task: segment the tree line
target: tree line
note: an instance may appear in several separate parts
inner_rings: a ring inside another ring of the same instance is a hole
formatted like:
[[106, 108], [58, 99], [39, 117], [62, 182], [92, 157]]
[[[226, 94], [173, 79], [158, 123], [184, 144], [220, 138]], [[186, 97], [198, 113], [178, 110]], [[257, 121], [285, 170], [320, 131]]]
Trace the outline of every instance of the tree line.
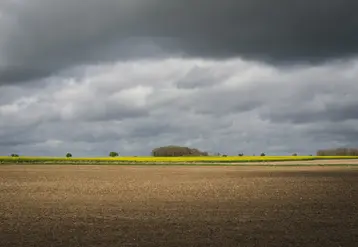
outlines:
[[358, 156], [358, 148], [337, 148], [335, 149], [326, 149], [318, 150], [317, 152], [317, 156]]
[[209, 156], [208, 152], [203, 152], [195, 148], [183, 147], [179, 146], [175, 146], [171, 145], [172, 146], [168, 146], [156, 148], [152, 150], [152, 156], [157, 157], [171, 157], [190, 156]]
[[[169, 145], [171, 146], [165, 146], [156, 148], [152, 150], [151, 155], [154, 157], [176, 157], [205, 156], [209, 156], [209, 152], [201, 151], [196, 148], [192, 148], [181, 146]], [[358, 148], [337, 148], [335, 149], [322, 149], [317, 151], [316, 155], [319, 156], [358, 156]], [[119, 157], [119, 152], [112, 151], [109, 153], [109, 157]], [[228, 155], [224, 154], [217, 153], [213, 156], [221, 156], [225, 157]], [[73, 156], [72, 153], [66, 153], [65, 157], [70, 158]], [[11, 154], [10, 157], [19, 157], [19, 154]], [[244, 153], [239, 153], [238, 156], [244, 156]], [[266, 153], [261, 153], [260, 156], [266, 156]], [[292, 156], [297, 156], [297, 153], [293, 153]]]

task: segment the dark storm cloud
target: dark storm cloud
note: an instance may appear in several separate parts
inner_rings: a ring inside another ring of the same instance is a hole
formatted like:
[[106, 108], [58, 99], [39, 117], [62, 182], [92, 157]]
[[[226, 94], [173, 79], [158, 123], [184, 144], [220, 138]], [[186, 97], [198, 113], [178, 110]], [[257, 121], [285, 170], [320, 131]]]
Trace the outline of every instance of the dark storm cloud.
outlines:
[[0, 25], [0, 54], [5, 60], [0, 62], [0, 84], [29, 80], [45, 76], [76, 65], [126, 59], [134, 59], [174, 54], [212, 58], [225, 58], [239, 56], [276, 62], [314, 62], [353, 56], [358, 52], [358, 2], [354, 0], [274, 0], [270, 1], [262, 0], [137, 0], [31, 0], [29, 1], [17, 1], [0, 7], [1, 17], [4, 21]]
[[42, 77], [50, 76], [51, 74], [51, 70], [47, 70], [32, 68], [27, 68], [23, 67], [19, 66], [21, 67], [12, 67], [0, 68], [0, 85], [3, 84], [9, 84], [10, 82], [19, 81], [30, 81], [37, 78]]

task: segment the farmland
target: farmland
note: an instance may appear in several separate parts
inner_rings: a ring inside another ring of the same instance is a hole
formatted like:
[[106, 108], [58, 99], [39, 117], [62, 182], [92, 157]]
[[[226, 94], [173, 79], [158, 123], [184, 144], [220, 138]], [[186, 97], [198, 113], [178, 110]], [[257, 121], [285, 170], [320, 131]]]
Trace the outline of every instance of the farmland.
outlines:
[[42, 164], [226, 164], [244, 164], [267, 163], [267, 164], [274, 163], [280, 164], [281, 162], [285, 162], [298, 164], [323, 163], [328, 160], [331, 161], [337, 160], [340, 164], [344, 163], [349, 164], [358, 162], [358, 156], [242, 156], [233, 156], [221, 157], [213, 156], [191, 157], [90, 157], [92, 158], [84, 157], [73, 157], [69, 158], [61, 157], [27, 157], [0, 157], [0, 163], [4, 164], [15, 163]]
[[208, 167], [180, 166], [128, 166], [86, 165], [77, 166], [17, 164], [0, 166], [0, 246], [36, 246], [40, 247], [95, 246], [160, 246], [269, 246], [354, 246], [358, 238], [358, 167], [279, 167], [217, 166]]

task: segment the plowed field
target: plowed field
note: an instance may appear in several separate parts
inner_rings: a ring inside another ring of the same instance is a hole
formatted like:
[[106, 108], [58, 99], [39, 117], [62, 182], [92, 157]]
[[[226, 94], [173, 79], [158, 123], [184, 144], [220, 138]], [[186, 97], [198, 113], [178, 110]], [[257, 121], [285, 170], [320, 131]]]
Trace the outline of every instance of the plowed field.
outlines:
[[0, 166], [0, 246], [17, 247], [82, 246], [86, 247], [99, 246], [103, 247], [122, 246], [186, 246], [221, 246], [320, 246], [325, 247], [358, 246], [358, 168], [300, 167], [279, 168], [275, 167], [216, 167], [164, 166], [55, 166], [12, 165], [14, 166]]

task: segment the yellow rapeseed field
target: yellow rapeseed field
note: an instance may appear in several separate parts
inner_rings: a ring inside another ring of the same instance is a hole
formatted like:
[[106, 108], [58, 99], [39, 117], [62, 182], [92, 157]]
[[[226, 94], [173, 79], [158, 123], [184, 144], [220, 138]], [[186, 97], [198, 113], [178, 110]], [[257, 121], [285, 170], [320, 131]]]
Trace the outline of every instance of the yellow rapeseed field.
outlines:
[[248, 162], [291, 161], [317, 160], [322, 159], [358, 159], [358, 156], [229, 156], [225, 157], [217, 156], [188, 157], [119, 157], [74, 157], [70, 158], [62, 157], [32, 157], [28, 156], [14, 157], [0, 157], [0, 163], [19, 162], [28, 162], [41, 163], [43, 162], [54, 163], [58, 162], [59, 163], [63, 162], [68, 163], [75, 162], [77, 163], [82, 162], [86, 163], [89, 162], [118, 163], [126, 163], [124, 162], [133, 163], [197, 163], [230, 163]]

